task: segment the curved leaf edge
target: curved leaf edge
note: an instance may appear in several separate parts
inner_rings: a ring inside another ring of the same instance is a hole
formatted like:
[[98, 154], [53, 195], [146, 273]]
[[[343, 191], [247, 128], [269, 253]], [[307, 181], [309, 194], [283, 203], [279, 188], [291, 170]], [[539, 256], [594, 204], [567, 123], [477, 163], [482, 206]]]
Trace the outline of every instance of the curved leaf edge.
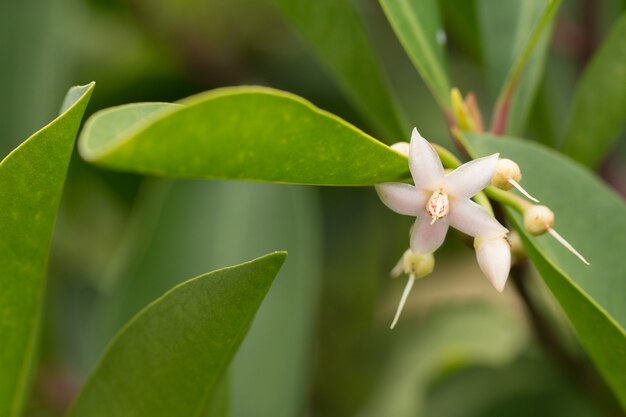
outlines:
[[299, 96], [289, 92], [268, 87], [258, 86], [236, 86], [232, 87], [224, 87], [204, 92], [179, 100], [174, 103], [159, 103], [173, 106], [156, 112], [137, 122], [127, 129], [120, 132], [112, 138], [98, 151], [90, 146], [90, 132], [102, 116], [115, 111], [120, 111], [144, 104], [160, 104], [158, 103], [134, 103], [108, 108], [97, 112], [88, 119], [78, 139], [78, 149], [80, 154], [86, 161], [96, 163], [101, 159], [113, 153], [126, 143], [132, 141], [133, 137], [163, 118], [169, 117], [191, 106], [227, 96], [257, 94], [283, 98], [295, 102], [313, 112], [334, 121], [355, 132], [373, 144], [397, 155], [404, 156], [367, 133], [336, 115], [316, 106], [311, 102]]
[[[84, 85], [71, 86], [66, 95], [66, 98], [61, 108], [62, 111], [53, 119], [41, 128], [36, 131], [25, 140], [7, 154], [0, 162], [0, 168], [4, 165], [6, 161], [13, 157], [16, 153], [33, 141], [40, 135], [51, 127], [66, 114], [77, 106], [84, 96], [92, 93], [96, 85], [95, 81], [93, 81]], [[72, 98], [71, 104], [66, 101], [72, 93], [82, 90], [80, 94], [78, 94]]]
[[516, 228], [518, 232], [524, 237], [523, 242], [527, 242], [538, 255], [553, 269], [560, 275], [578, 292], [604, 316], [606, 317], [607, 321], [611, 323], [622, 334], [626, 341], [626, 330], [592, 297], [577, 283], [573, 281], [569, 278], [567, 273], [563, 270], [551, 260], [543, 255], [538, 247], [534, 242], [533, 237], [528, 234], [523, 227], [521, 227], [518, 219], [514, 218], [514, 216], [507, 212], [507, 217]]
[[[553, 269], [561, 278], [563, 283], [567, 284], [604, 319], [617, 334], [622, 336], [626, 342], [626, 330], [592, 297], [579, 286], [576, 282], [572, 281], [564, 271], [548, 258], [544, 256], [534, 242], [532, 237], [527, 234], [519, 221], [518, 216], [514, 210], [509, 208], [505, 210], [506, 216], [513, 225], [522, 238], [522, 242], [532, 263], [538, 271], [560, 305], [561, 302], [556, 290], [551, 282], [551, 278], [544, 277], [538, 262], [537, 258], [546, 263], [548, 267]], [[611, 375], [606, 371], [604, 366], [597, 366], [598, 371], [600, 372], [607, 383], [611, 386], [623, 409], [626, 410], [626, 395], [623, 388], [613, 375]], [[585, 338], [578, 335], [579, 326], [575, 321], [571, 319], [569, 313], [565, 313], [574, 328], [580, 341], [589, 355], [593, 358], [595, 362], [602, 362], [603, 358], [599, 358], [596, 350], [590, 346]]]
[[[543, 152], [548, 155], [562, 159], [563, 162], [580, 171], [582, 175], [593, 178], [601, 189], [612, 199], [614, 204], [623, 205], [626, 211], [626, 206], [621, 198], [607, 185], [602, 181], [598, 181], [585, 165], [562, 154], [558, 151], [543, 145], [529, 142], [519, 139], [511, 138], [522, 142], [526, 145], [538, 148]], [[546, 258], [542, 254], [542, 258], [546, 260], [555, 270], [569, 281], [577, 290], [583, 294], [617, 326], [626, 337], [626, 332], [619, 323], [615, 321], [609, 313], [600, 306], [595, 299], [594, 299], [575, 282], [572, 281], [562, 269]], [[485, 133], [479, 135], [490, 140], [507, 140], [506, 137], [497, 136], [492, 134]], [[469, 141], [464, 140], [464, 144], [468, 145], [470, 154], [474, 157], [478, 157], [476, 152], [471, 146]], [[536, 237], [528, 236], [524, 230], [519, 230], [527, 237], [529, 242], [533, 243], [534, 250], [539, 250], [533, 241]], [[513, 220], [510, 214], [508, 215], [509, 220]], [[514, 220], [514, 224], [517, 224]]]
[[[79, 106], [84, 99], [89, 100], [96, 83], [93, 81], [84, 85], [76, 85], [69, 88], [66, 94], [59, 113], [56, 117], [35, 132], [7, 154], [0, 162], [0, 170], [21, 152], [29, 152], [25, 150], [38, 141], [39, 137], [54, 126], [59, 121], [78, 106]], [[16, 387], [15, 396], [10, 407], [13, 410], [11, 415], [18, 415], [20, 408], [27, 394], [23, 391], [27, 388], [30, 370], [33, 363], [41, 324], [41, 310], [42, 306], [40, 302], [38, 314], [34, 318], [34, 322], [31, 326], [29, 341], [26, 347], [26, 355], [27, 359], [23, 362], [17, 381], [15, 381]], [[38, 296], [41, 299], [44, 295], [45, 288], [42, 288]]]
[[[254, 263], [274, 258], [280, 262], [278, 270], [282, 266], [287, 256], [287, 251], [276, 251], [245, 262], [215, 270], [184, 281], [174, 286], [145, 306], [120, 328], [112, 339], [108, 343], [86, 381], [83, 385], [83, 389], [89, 386], [106, 360], [109, 354], [117, 343], [133, 326], [135, 322], [146, 314], [156, 305], [176, 291], [180, 288], [200, 280], [209, 278], [213, 275]], [[200, 416], [206, 406], [206, 402], [210, 399], [210, 394], [214, 385], [219, 383], [219, 378], [216, 378], [213, 385], [207, 386], [207, 394], [199, 406], [197, 416]], [[80, 391], [74, 401], [64, 416], [72, 416], [73, 410], [80, 396]], [[228, 363], [223, 363], [220, 374], [223, 374], [226, 369]], [[245, 323], [244, 329], [250, 325]]]

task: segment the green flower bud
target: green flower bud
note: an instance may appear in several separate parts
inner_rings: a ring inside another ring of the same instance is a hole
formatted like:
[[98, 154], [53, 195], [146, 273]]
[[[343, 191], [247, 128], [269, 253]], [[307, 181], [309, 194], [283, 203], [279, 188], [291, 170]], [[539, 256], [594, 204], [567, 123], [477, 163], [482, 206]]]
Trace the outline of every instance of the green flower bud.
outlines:
[[517, 163], [509, 159], [499, 159], [497, 163], [495, 172], [491, 180], [491, 184], [498, 188], [505, 190], [510, 190], [513, 186], [512, 182], [509, 180], [513, 180], [519, 183], [522, 177], [520, 168]]
[[548, 207], [541, 205], [533, 205], [524, 212], [524, 227], [529, 233], [536, 236], [541, 235], [548, 231], [554, 224], [554, 214]]

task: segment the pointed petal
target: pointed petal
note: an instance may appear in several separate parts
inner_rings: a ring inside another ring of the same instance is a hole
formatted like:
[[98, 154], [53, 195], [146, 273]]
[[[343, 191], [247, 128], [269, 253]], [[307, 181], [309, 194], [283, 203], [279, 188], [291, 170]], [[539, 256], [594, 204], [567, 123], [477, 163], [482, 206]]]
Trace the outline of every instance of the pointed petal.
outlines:
[[428, 196], [411, 184], [397, 183], [384, 183], [375, 185], [377, 193], [384, 204], [392, 210], [400, 214], [414, 216], [416, 216], [424, 210]]
[[483, 208], [469, 199], [464, 198], [456, 200], [450, 204], [450, 211], [446, 218], [449, 224], [453, 227], [473, 237], [490, 239], [505, 236], [509, 231], [504, 227]]
[[416, 129], [413, 129], [410, 145], [409, 156], [409, 164], [411, 173], [417, 189], [427, 189], [431, 191], [441, 187], [444, 174], [443, 166], [436, 152], [427, 140], [422, 137]]
[[448, 229], [448, 225], [445, 219], [438, 220], [431, 224], [431, 219], [425, 211], [417, 218], [411, 234], [411, 249], [413, 252], [424, 253], [432, 253], [440, 247], [444, 240]]
[[511, 253], [509, 243], [503, 238], [498, 239], [486, 240], [478, 239], [475, 245], [477, 258], [480, 269], [498, 292], [502, 292], [509, 274], [511, 263]]
[[490, 184], [496, 168], [499, 154], [494, 154], [489, 156], [469, 161], [445, 176], [445, 191], [449, 194], [460, 198], [463, 197], [470, 198]]
[[410, 146], [408, 142], [398, 142], [393, 144], [389, 147], [397, 152], [402, 154], [406, 156], [407, 157], [409, 156], [409, 152]]

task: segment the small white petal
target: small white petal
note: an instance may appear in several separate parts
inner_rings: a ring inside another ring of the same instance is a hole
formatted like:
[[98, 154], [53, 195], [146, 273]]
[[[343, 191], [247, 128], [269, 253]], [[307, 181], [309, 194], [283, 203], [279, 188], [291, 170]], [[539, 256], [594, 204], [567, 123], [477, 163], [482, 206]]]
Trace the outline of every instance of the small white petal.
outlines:
[[438, 249], [444, 241], [448, 228], [446, 218], [438, 220], [431, 224], [432, 219], [424, 210], [417, 218], [411, 233], [410, 245], [412, 252], [423, 253], [431, 253]]
[[406, 156], [407, 157], [409, 156], [409, 152], [410, 146], [408, 142], [398, 142], [390, 146], [391, 148], [392, 149]]
[[422, 137], [416, 129], [413, 129], [410, 146], [409, 157], [409, 167], [416, 187], [420, 189], [427, 189], [433, 191], [441, 186], [444, 175], [444, 170], [441, 162], [436, 152], [427, 140]]
[[397, 213], [405, 215], [416, 216], [424, 210], [428, 196], [423, 191], [416, 189], [415, 185], [400, 183], [383, 183], [375, 186], [379, 196], [385, 205]]
[[451, 204], [450, 211], [446, 218], [449, 224], [453, 227], [473, 237], [485, 238], [490, 239], [505, 236], [509, 231], [504, 227], [483, 208], [479, 205], [468, 199], [456, 199]]
[[502, 292], [509, 274], [511, 263], [511, 253], [509, 244], [504, 238], [488, 240], [478, 239], [475, 245], [477, 258], [480, 269], [498, 292]]
[[489, 185], [494, 174], [497, 165], [499, 154], [494, 154], [489, 156], [469, 161], [445, 176], [445, 191], [451, 195], [458, 197], [471, 197]]

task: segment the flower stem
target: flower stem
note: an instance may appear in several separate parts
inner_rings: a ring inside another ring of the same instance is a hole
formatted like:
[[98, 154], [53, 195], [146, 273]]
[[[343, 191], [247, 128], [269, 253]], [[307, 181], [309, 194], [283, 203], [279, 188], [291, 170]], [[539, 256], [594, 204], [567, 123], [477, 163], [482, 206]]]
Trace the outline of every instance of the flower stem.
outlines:
[[484, 189], [485, 194], [490, 198], [497, 201], [502, 204], [509, 206], [513, 208], [520, 213], [523, 214], [525, 210], [534, 205], [526, 200], [510, 192], [497, 188], [493, 186], [490, 186]]

